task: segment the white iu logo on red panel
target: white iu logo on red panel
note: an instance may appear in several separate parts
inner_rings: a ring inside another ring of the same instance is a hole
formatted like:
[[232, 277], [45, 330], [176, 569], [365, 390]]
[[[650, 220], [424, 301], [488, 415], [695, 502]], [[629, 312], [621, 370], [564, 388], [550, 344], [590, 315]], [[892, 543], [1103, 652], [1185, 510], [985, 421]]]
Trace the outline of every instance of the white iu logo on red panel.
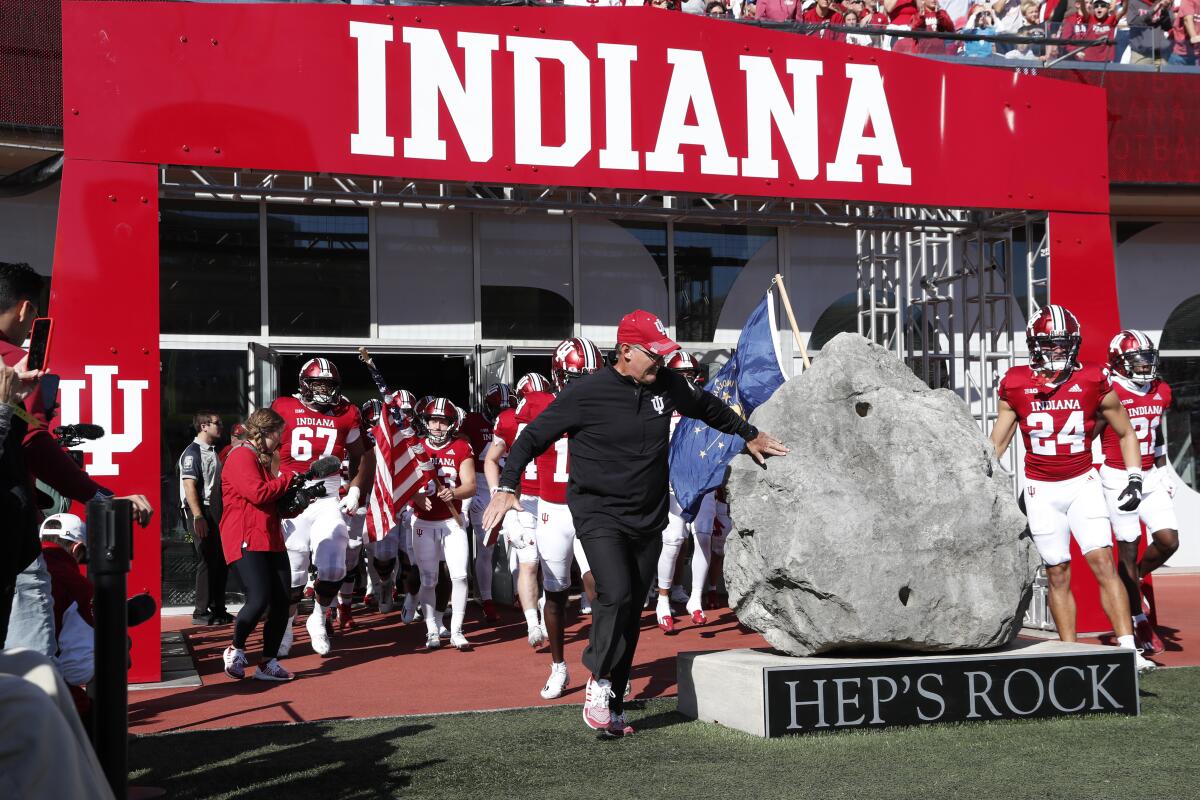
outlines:
[[[119, 465], [112, 460], [115, 454], [132, 452], [143, 440], [143, 426], [142, 395], [149, 387], [148, 380], [115, 380], [116, 388], [122, 399], [123, 431], [114, 431], [113, 398], [113, 384], [119, 368], [114, 365], [88, 365], [83, 368], [88, 380], [62, 379], [60, 385], [61, 424], [70, 425], [86, 422], [103, 427], [106, 433], [101, 439], [83, 442], [78, 449], [91, 454], [91, 462], [86, 471], [93, 476], [119, 476]], [[85, 420], [81, 414], [81, 395], [85, 388], [90, 389], [91, 401], [90, 413]]]

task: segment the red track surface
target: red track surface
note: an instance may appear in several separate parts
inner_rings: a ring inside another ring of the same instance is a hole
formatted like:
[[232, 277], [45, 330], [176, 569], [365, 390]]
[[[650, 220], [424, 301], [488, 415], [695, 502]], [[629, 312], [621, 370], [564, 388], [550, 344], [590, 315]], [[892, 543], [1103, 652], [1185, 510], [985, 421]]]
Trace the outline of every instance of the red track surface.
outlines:
[[[582, 685], [587, 675], [579, 660], [587, 639], [588, 619], [577, 620], [567, 631], [566, 657], [572, 681], [563, 698], [545, 702], [538, 694], [549, 672], [549, 650], [531, 651], [526, 642], [523, 618], [509, 609], [498, 627], [484, 625], [476, 605], [471, 605], [465, 630], [476, 649], [465, 654], [448, 647], [429, 653], [422, 652], [424, 624], [401, 625], [398, 611], [385, 618], [376, 613], [359, 615], [358, 630], [335, 637], [333, 653], [322, 659], [312, 652], [302, 623], [296, 626], [296, 643], [286, 664], [298, 677], [288, 685], [230, 679], [222, 673], [221, 652], [228, 643], [232, 628], [191, 628], [189, 617], [163, 618], [167, 629], [185, 629], [204, 686], [130, 693], [130, 730], [135, 733], [242, 726], [253, 724], [408, 715], [582, 702]], [[632, 679], [634, 699], [675, 694], [675, 657], [678, 652], [767, 646], [761, 637], [741, 629], [732, 613], [726, 609], [710, 613], [709, 625], [696, 628], [680, 616], [676, 635], [665, 636], [655, 627], [652, 613], [647, 610]], [[1160, 632], [1169, 650], [1154, 660], [1165, 666], [1200, 665], [1200, 575], [1155, 575]], [[250, 640], [247, 655], [256, 662], [257, 634]]]

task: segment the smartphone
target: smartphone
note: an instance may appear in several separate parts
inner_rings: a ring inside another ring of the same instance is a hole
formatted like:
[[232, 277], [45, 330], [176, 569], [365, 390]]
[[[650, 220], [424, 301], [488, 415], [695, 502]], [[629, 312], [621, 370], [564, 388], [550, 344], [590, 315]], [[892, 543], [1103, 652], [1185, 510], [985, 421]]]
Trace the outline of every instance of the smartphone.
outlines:
[[44, 317], [34, 320], [30, 337], [30, 346], [28, 351], [27, 370], [44, 370], [48, 362], [48, 354], [53, 324], [52, 318]]

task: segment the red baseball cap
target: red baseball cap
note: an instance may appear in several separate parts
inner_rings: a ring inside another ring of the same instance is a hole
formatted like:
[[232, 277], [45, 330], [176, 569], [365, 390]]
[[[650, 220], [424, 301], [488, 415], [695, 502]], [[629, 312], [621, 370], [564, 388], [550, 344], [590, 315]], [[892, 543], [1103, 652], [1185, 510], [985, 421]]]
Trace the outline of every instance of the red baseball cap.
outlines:
[[680, 348], [680, 345], [667, 336], [665, 327], [656, 316], [644, 310], [638, 309], [624, 316], [619, 324], [617, 332], [617, 344], [639, 345], [658, 356], [666, 356]]

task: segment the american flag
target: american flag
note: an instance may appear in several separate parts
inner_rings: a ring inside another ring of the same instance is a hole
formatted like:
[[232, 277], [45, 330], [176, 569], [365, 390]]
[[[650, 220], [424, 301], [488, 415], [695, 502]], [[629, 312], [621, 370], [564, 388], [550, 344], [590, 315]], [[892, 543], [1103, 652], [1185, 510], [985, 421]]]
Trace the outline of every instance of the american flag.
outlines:
[[374, 481], [368, 507], [367, 524], [371, 541], [380, 541], [396, 523], [396, 512], [424, 487], [432, 494], [437, 491], [436, 480], [430, 487], [432, 464], [411, 427], [401, 426], [392, 421], [388, 413], [381, 414], [372, 431], [375, 442], [376, 467]]

